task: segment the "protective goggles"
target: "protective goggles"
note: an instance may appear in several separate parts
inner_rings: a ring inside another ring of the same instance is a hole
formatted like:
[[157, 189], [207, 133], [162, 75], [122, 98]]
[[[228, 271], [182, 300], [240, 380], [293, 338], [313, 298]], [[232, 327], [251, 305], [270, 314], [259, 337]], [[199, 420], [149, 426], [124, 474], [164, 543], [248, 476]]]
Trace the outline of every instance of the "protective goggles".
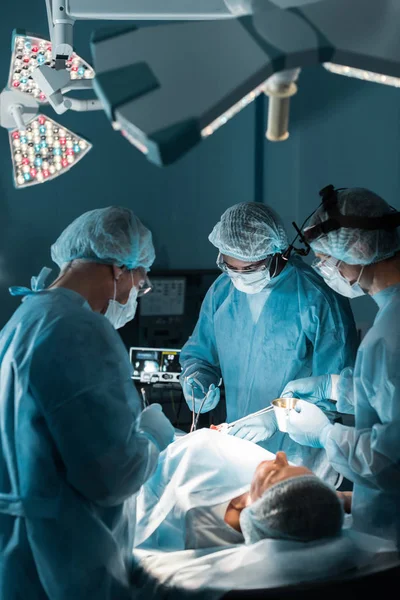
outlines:
[[232, 272], [242, 274], [248, 274], [265, 271], [270, 269], [274, 255], [271, 255], [262, 260], [252, 264], [248, 266], [237, 268], [232, 266], [227, 263], [222, 259], [222, 256], [219, 252], [216, 263], [219, 269], [226, 273]]
[[330, 258], [322, 259], [318, 258], [313, 261], [311, 266], [325, 279], [331, 279], [337, 272], [340, 265], [342, 261], [329, 257]]
[[151, 292], [153, 286], [152, 285], [147, 275], [145, 275], [144, 279], [140, 281], [138, 288], [138, 292], [137, 297], [141, 297]]

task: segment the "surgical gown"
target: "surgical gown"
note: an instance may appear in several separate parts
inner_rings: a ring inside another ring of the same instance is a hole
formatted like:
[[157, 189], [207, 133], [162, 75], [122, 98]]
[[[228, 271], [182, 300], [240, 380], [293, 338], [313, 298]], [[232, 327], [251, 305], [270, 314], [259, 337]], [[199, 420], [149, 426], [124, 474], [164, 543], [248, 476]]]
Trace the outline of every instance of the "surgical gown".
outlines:
[[135, 519], [135, 494], [155, 467], [159, 450], [144, 435], [136, 430], [136, 420], [140, 412], [140, 403], [131, 381], [131, 369], [126, 350], [118, 334], [104, 317], [93, 312], [81, 296], [67, 289], [56, 289], [27, 296], [0, 333], [0, 596], [1, 600], [104, 600], [133, 598], [128, 586], [126, 563], [132, 552]]
[[[352, 510], [354, 526], [357, 530], [394, 540], [400, 548], [400, 346], [400, 285], [394, 285], [372, 296], [379, 308], [373, 325], [361, 343], [357, 356], [353, 378], [353, 397], [351, 401], [355, 411], [355, 427], [347, 427], [336, 423], [328, 435], [326, 446], [328, 458], [337, 470], [354, 483]], [[337, 404], [340, 410], [340, 397]]]
[[[184, 377], [197, 371], [206, 375], [208, 384], [211, 379], [217, 385], [222, 375], [225, 389], [227, 421], [230, 422], [263, 408], [280, 395], [287, 382], [297, 378], [340, 372], [343, 368], [353, 366], [357, 349], [357, 333], [349, 301], [332, 291], [316, 273], [298, 257], [293, 257], [277, 277], [273, 279], [264, 291], [252, 296], [236, 290], [227, 274], [221, 275], [213, 284], [205, 297], [198, 322], [192, 335], [182, 350], [180, 358]], [[324, 450], [302, 447], [291, 440], [287, 434], [276, 432], [263, 446], [272, 452], [283, 450], [295, 464], [304, 464], [325, 480], [335, 485], [337, 478], [327, 462]]]

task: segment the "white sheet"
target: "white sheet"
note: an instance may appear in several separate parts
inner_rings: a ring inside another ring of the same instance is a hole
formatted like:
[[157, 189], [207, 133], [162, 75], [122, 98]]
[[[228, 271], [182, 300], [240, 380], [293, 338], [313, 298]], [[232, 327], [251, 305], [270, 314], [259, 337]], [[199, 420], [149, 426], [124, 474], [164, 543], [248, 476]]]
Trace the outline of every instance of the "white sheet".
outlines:
[[348, 574], [356, 573], [356, 569], [372, 566], [379, 552], [395, 552], [394, 547], [386, 541], [345, 530], [340, 538], [310, 543], [293, 542], [281, 540], [263, 540], [251, 546], [242, 545], [225, 548], [215, 548], [167, 553], [158, 551], [135, 550], [134, 554], [145, 568], [166, 585], [175, 585], [190, 589], [212, 588], [220, 591], [222, 596], [225, 591], [236, 589], [264, 589], [305, 582], [336, 578]]
[[[226, 502], [248, 490], [256, 468], [261, 461], [274, 459], [274, 455], [251, 442], [222, 434], [214, 430], [202, 429], [178, 439], [167, 447], [160, 456], [157, 468], [153, 475], [141, 488], [137, 501], [137, 519], [135, 537], [135, 547], [173, 551], [186, 549], [186, 517], [189, 512], [199, 507], [205, 508]], [[226, 543], [231, 544], [231, 537]]]
[[[141, 564], [163, 583], [189, 589], [210, 588], [221, 591], [213, 599], [232, 589], [257, 589], [278, 587], [296, 583], [337, 577], [372, 564], [378, 552], [395, 552], [393, 545], [377, 538], [356, 533], [350, 529], [345, 529], [339, 538], [310, 543], [304, 543], [281, 540], [263, 540], [251, 546], [240, 544], [216, 548], [185, 550], [186, 526], [186, 514], [197, 507], [209, 507], [229, 500], [248, 489], [255, 469], [259, 462], [273, 458], [272, 454], [250, 442], [229, 436], [223, 436], [215, 431], [203, 429], [178, 439], [161, 454], [156, 472], [142, 488], [138, 500], [138, 515], [134, 555], [140, 560]], [[346, 520], [351, 526], [351, 519]]]
[[197, 549], [213, 547], [219, 547], [228, 545], [243, 544], [244, 540], [242, 533], [235, 530], [224, 521], [225, 515], [230, 502], [229, 500], [214, 506], [198, 507], [193, 509], [186, 514], [185, 525], [186, 531], [185, 548]]

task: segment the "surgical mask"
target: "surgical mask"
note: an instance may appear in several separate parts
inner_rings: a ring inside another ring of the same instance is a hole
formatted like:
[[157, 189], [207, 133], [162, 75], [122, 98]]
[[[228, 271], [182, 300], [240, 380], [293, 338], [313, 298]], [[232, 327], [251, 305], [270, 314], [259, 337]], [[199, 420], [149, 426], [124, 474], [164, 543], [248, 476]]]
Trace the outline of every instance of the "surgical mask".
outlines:
[[329, 287], [340, 294], [351, 299], [365, 295], [365, 291], [361, 287], [359, 282], [360, 282], [365, 266], [363, 265], [356, 281], [352, 284], [340, 273], [339, 268], [342, 261], [331, 258], [321, 259], [323, 260], [318, 259], [313, 262], [312, 266], [323, 278]]
[[104, 316], [111, 322], [115, 329], [119, 329], [134, 318], [137, 307], [138, 290], [134, 284], [133, 275], [132, 273], [132, 287], [129, 294], [128, 300], [126, 304], [122, 304], [115, 300], [116, 296], [116, 280], [114, 280], [114, 298], [110, 300]]
[[364, 267], [363, 267], [357, 280], [357, 281], [352, 284], [338, 271], [330, 278], [324, 278], [328, 286], [335, 291], [342, 295], [351, 299], [365, 295], [364, 291], [361, 287], [359, 283]]
[[364, 270], [364, 266], [363, 266], [357, 279], [357, 281], [352, 284], [341, 274], [337, 267], [335, 269], [333, 273], [329, 276], [322, 274], [325, 281], [329, 287], [338, 293], [350, 299], [362, 296], [365, 294], [359, 283]]
[[235, 288], [242, 292], [249, 294], [256, 294], [263, 290], [267, 286], [271, 279], [271, 276], [269, 270], [258, 271], [251, 273], [245, 273], [241, 274], [233, 272], [228, 269], [228, 274]]

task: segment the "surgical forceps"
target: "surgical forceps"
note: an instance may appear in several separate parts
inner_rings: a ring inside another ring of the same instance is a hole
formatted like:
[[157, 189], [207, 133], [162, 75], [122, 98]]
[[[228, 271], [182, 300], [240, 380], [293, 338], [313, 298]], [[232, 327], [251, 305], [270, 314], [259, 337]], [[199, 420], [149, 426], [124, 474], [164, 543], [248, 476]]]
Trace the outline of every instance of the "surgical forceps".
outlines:
[[271, 405], [259, 411], [252, 413], [230, 423], [227, 423], [221, 430], [226, 431], [230, 429], [237, 424], [242, 422], [248, 419], [271, 411], [274, 410], [274, 407], [271, 403]]

